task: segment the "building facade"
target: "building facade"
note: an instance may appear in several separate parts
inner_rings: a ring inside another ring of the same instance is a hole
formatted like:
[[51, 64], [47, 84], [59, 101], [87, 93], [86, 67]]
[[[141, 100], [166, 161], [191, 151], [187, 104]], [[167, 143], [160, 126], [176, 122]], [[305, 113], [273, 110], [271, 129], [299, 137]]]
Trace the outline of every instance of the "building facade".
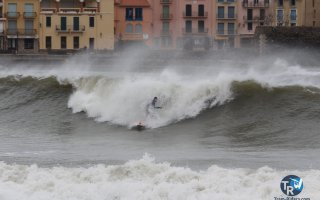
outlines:
[[6, 19], [4, 15], [3, 4], [3, 0], [0, 0], [0, 52], [5, 50], [5, 23]]
[[246, 47], [246, 46], [250, 47], [252, 43], [252, 39], [254, 35], [256, 27], [259, 26], [270, 26], [272, 25], [273, 15], [273, 0], [242, 0], [238, 2], [238, 32], [240, 39], [240, 46], [242, 47]]
[[275, 0], [274, 5], [274, 16], [275, 14], [273, 26], [302, 26], [305, 21], [304, 16], [305, 18], [305, 8], [306, 2], [304, 1], [313, 1], [311, 0]]
[[305, 17], [304, 24], [302, 25], [316, 27], [320, 27], [320, 1], [318, 0], [305, 0]]
[[5, 0], [3, 4], [3, 10], [6, 20], [4, 25], [5, 29], [5, 40], [4, 45], [6, 50], [10, 52], [23, 53], [34, 53], [38, 51], [39, 47], [39, 31], [38, 26], [39, 22], [38, 18], [39, 4], [39, 0], [23, 0], [25, 1], [17, 0]]
[[130, 0], [115, 0], [115, 20], [114, 25], [116, 42], [121, 46], [122, 44], [135, 43], [145, 44], [148, 46], [152, 46], [152, 35], [153, 31], [152, 25], [153, 27], [152, 15], [153, 11], [150, 2], [147, 0], [138, 0], [134, 1]]
[[100, 2], [100, 0], [65, 0], [61, 1], [57, 0], [42, 0], [40, 7], [40, 15], [39, 19], [40, 29], [40, 50], [45, 51], [72, 51], [80, 49], [103, 50], [112, 50], [114, 47], [114, 32], [113, 28], [114, 18], [114, 5], [113, 0], [105, 0]]
[[238, 39], [239, 41], [237, 22], [238, 22], [237, 15], [237, 9], [238, 5], [236, 0], [215, 0], [212, 2], [214, 2], [212, 10], [213, 14], [213, 18], [214, 20], [212, 25], [213, 29], [214, 47], [215, 48], [217, 49], [230, 48], [238, 47]]

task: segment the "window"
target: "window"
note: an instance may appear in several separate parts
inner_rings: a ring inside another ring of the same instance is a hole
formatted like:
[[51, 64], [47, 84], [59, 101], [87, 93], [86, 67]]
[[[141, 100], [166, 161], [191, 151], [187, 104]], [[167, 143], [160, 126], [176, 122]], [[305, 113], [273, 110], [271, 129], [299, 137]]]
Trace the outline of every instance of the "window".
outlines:
[[228, 23], [228, 34], [230, 35], [234, 35], [235, 33], [235, 24], [233, 23]]
[[164, 7], [163, 5], [162, 17], [166, 19], [168, 19], [170, 16], [170, 10], [169, 6], [165, 5]]
[[52, 47], [52, 40], [51, 36], [46, 36], [46, 49], [51, 49]]
[[223, 35], [224, 33], [224, 23], [218, 23], [218, 34]]
[[259, 0], [254, 0], [254, 5], [258, 5], [259, 4]]
[[283, 7], [283, 0], [278, 0], [278, 7]]
[[291, 6], [296, 6], [296, 0], [290, 0], [291, 4]]
[[8, 33], [11, 34], [17, 34], [17, 20], [8, 20]]
[[290, 15], [290, 20], [292, 21], [296, 21], [297, 15], [296, 14], [296, 10], [291, 10]]
[[25, 20], [25, 33], [28, 34], [33, 34], [33, 27], [34, 21], [32, 20]]
[[66, 49], [67, 47], [67, 38], [65, 36], [61, 36], [61, 49]]
[[228, 7], [228, 18], [233, 18], [231, 19], [235, 18], [235, 7], [231, 6], [233, 7]]
[[34, 39], [24, 39], [24, 49], [34, 49]]
[[13, 3], [9, 3], [8, 6], [8, 17], [17, 17], [18, 16], [17, 11], [17, 4]]
[[133, 8], [126, 8], [126, 21], [132, 21], [133, 19]]
[[199, 5], [198, 6], [198, 16], [205, 16], [204, 7], [205, 6], [201, 4]]
[[283, 21], [283, 10], [277, 10], [277, 20], [279, 21]]
[[135, 8], [135, 20], [138, 21], [142, 21], [143, 19], [143, 9], [141, 8]]
[[142, 25], [140, 24], [136, 24], [135, 27], [135, 33], [142, 33]]
[[186, 16], [192, 16], [192, 5], [191, 4], [187, 4], [186, 7]]
[[291, 27], [295, 27], [296, 25], [296, 23], [291, 23], [291, 25], [290, 23]]
[[94, 45], [95, 41], [94, 43], [94, 38], [89, 38], [89, 47], [92, 51], [94, 49]]
[[247, 19], [249, 20], [253, 20], [253, 10], [252, 9], [248, 9], [247, 12]]
[[260, 20], [265, 20], [265, 9], [260, 9]]
[[185, 22], [186, 27], [185, 31], [187, 32], [185, 33], [191, 33], [192, 31], [192, 21], [188, 20]]
[[200, 33], [204, 33], [205, 31], [205, 25], [203, 24], [205, 24], [203, 20], [199, 20], [198, 23], [198, 32]]
[[67, 18], [66, 17], [62, 17], [60, 18], [61, 30], [62, 30], [66, 31], [67, 29]]
[[46, 27], [51, 27], [51, 18], [52, 17], [48, 16], [46, 18]]
[[129, 23], [129, 24], [126, 25], [126, 33], [133, 33], [133, 25]]
[[253, 23], [252, 22], [247, 24], [249, 25], [247, 27], [249, 31], [253, 30]]
[[95, 19], [92, 15], [90, 18], [89, 16], [89, 27], [91, 28], [95, 27]]
[[79, 17], [73, 17], [73, 30], [75, 31], [79, 31], [80, 29], [80, 24]]
[[24, 13], [25, 11], [24, 16], [29, 17], [33, 17], [34, 16], [33, 11], [33, 4], [27, 3], [24, 5]]
[[219, 6], [218, 9], [218, 18], [220, 18], [220, 19], [224, 18], [224, 7], [223, 6]]
[[75, 49], [79, 49], [79, 45], [80, 47], [79, 42], [79, 38], [80, 37], [77, 36], [73, 37], [73, 48]]
[[170, 33], [169, 32], [169, 28], [170, 26], [169, 22], [163, 22], [162, 25], [162, 32], [166, 34]]

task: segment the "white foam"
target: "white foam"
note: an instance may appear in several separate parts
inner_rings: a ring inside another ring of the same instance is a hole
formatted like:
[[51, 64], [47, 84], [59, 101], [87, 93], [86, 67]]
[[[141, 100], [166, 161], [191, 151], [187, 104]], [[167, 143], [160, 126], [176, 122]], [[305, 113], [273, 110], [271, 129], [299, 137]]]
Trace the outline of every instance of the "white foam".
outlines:
[[144, 159], [129, 161], [122, 165], [112, 165], [108, 166], [100, 164], [87, 168], [67, 168], [63, 167], [43, 168], [33, 165], [29, 166], [19, 165], [9, 165], [4, 163], [0, 163], [0, 199], [7, 200], [14, 200], [18, 199], [31, 200], [95, 200], [116, 199], [120, 200], [125, 199], [131, 200], [158, 199], [170, 199], [175, 200], [194, 199], [209, 200], [213, 199], [234, 200], [245, 200], [250, 199], [269, 200], [275, 197], [285, 197], [280, 190], [280, 182], [282, 178], [288, 175], [293, 174], [302, 178], [304, 182], [304, 188], [302, 192], [298, 197], [307, 197], [313, 199], [317, 199], [320, 195], [320, 170], [294, 171], [279, 171], [268, 167], [264, 167], [257, 169], [244, 169], [238, 168], [232, 169], [228, 169], [213, 165], [205, 171], [194, 171], [188, 168], [178, 167], [171, 166], [169, 163], [157, 163], [149, 156], [144, 156]]

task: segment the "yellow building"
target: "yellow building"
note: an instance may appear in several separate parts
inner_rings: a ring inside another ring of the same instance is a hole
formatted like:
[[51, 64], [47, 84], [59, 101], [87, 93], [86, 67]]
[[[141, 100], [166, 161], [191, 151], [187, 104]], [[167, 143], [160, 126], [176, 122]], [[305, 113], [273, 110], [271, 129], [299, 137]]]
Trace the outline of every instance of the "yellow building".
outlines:
[[33, 53], [38, 51], [38, 45], [39, 47], [38, 38], [39, 31], [38, 28], [39, 21], [38, 20], [39, 0], [23, 0], [25, 1], [17, 0], [5, 0], [3, 3], [3, 9], [4, 15], [6, 19], [5, 27], [6, 43], [6, 49], [13, 52], [26, 53]]
[[[274, 6], [275, 8], [274, 25], [277, 26], [302, 26], [304, 21], [305, 13], [305, 1], [307, 0], [275, 0]], [[310, 1], [312, 0], [308, 0], [306, 1]]]
[[320, 27], [320, 1], [318, 0], [306, 0], [305, 3], [306, 12], [305, 15], [305, 20], [303, 25], [306, 26]]
[[74, 50], [81, 49], [110, 50], [114, 48], [114, 0], [62, 0], [64, 1], [56, 0], [41, 0], [40, 13], [40, 50]]
[[213, 16], [213, 30], [214, 46], [215, 46], [219, 49], [228, 47], [232, 48], [240, 46], [238, 44], [238, 43], [237, 24], [237, 0], [214, 0], [213, 3], [213, 10], [212, 8]]

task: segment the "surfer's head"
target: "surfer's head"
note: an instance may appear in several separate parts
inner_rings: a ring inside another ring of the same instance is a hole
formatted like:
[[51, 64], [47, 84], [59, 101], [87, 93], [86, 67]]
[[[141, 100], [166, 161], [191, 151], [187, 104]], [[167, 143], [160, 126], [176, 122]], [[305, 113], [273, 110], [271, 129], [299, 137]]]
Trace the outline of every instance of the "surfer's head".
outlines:
[[154, 96], [154, 100], [157, 100], [159, 98], [155, 97]]

